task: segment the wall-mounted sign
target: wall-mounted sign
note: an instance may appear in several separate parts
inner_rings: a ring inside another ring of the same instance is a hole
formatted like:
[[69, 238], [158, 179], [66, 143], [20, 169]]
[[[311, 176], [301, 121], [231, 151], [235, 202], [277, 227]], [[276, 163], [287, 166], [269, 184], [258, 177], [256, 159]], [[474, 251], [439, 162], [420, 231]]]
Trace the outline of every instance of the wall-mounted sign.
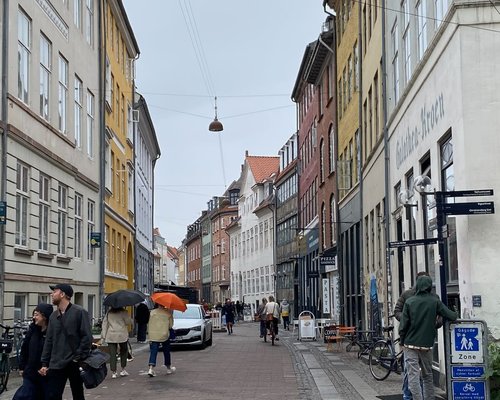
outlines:
[[0, 224], [6, 224], [7, 205], [6, 201], [0, 201]]
[[101, 246], [101, 233], [99, 232], [91, 232], [91, 234], [90, 243], [92, 248], [100, 248]]
[[322, 278], [322, 288], [323, 308], [323, 314], [330, 314], [330, 287], [329, 280], [328, 278], [324, 278], [323, 280]]

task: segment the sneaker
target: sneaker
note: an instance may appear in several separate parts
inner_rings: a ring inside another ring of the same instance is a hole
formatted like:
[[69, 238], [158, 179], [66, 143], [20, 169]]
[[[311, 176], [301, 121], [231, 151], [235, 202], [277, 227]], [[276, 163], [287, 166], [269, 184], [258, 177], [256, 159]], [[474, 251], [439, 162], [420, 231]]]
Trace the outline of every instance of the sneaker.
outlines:
[[155, 377], [156, 375], [155, 371], [154, 371], [153, 367], [150, 367], [148, 371], [148, 375], [151, 377]]
[[124, 369], [120, 372], [120, 376], [123, 377], [127, 376], [130, 374]]
[[118, 376], [117, 372], [113, 372], [112, 375], [112, 379], [116, 379]]
[[276, 336], [275, 339], [277, 341], [279, 341], [279, 337]]
[[176, 367], [172, 366], [168, 367], [167, 368], [167, 375], [171, 374], [176, 371]]

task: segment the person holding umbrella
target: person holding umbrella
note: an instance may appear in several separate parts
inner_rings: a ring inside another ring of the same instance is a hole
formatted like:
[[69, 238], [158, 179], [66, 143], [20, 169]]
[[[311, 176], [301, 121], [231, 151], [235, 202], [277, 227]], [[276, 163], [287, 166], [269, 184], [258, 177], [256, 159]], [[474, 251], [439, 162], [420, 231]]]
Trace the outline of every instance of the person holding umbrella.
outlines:
[[112, 374], [112, 379], [118, 378], [117, 369], [117, 351], [119, 346], [120, 352], [120, 359], [121, 369], [120, 376], [124, 377], [129, 375], [125, 368], [127, 367], [128, 344], [128, 326], [132, 324], [132, 321], [127, 311], [123, 307], [117, 308], [111, 307], [103, 319], [101, 336], [102, 340], [108, 344], [110, 357], [110, 367]]
[[[164, 364], [167, 369], [167, 374], [171, 374], [177, 369], [171, 365], [170, 344], [170, 330], [172, 329], [174, 321], [172, 311], [164, 306], [155, 302], [155, 308], [151, 311], [148, 326], [148, 331], [150, 343], [150, 351], [148, 375], [151, 377], [155, 377], [156, 373], [154, 369], [156, 365], [157, 355], [161, 343], [164, 356]], [[151, 300], [155, 301], [153, 296]]]

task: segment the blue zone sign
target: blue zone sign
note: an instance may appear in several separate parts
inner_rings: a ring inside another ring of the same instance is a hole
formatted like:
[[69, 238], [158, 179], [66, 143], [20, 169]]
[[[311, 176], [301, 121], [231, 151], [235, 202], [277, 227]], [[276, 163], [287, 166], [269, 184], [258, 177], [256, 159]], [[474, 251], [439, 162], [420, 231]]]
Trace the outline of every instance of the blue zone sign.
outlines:
[[486, 386], [484, 381], [452, 381], [453, 400], [468, 400], [472, 399], [477, 400], [486, 400]]
[[483, 362], [482, 324], [474, 323], [467, 324], [452, 324], [451, 345], [451, 362], [455, 364], [482, 364]]

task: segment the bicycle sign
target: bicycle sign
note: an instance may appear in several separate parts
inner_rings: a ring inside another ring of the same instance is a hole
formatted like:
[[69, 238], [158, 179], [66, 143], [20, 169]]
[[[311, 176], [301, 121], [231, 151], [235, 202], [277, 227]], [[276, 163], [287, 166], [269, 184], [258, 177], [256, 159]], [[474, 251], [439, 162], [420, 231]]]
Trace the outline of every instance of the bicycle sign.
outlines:
[[465, 324], [450, 324], [451, 332], [451, 362], [454, 363], [481, 364], [484, 362], [483, 357], [483, 345], [482, 343], [483, 327], [481, 323], [469, 323]]
[[472, 399], [477, 400], [485, 400], [486, 392], [485, 381], [472, 381], [468, 382], [462, 381], [454, 381], [452, 387], [454, 400], [468, 400]]

